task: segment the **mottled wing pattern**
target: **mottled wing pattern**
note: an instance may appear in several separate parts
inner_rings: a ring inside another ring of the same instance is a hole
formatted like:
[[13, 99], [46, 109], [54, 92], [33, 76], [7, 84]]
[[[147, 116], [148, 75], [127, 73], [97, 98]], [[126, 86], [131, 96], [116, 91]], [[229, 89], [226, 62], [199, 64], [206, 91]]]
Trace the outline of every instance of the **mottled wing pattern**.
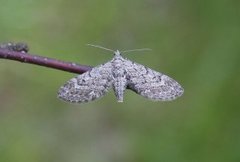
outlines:
[[77, 103], [82, 103], [94, 100], [99, 98], [105, 95], [108, 90], [112, 85], [112, 81], [113, 81], [111, 72], [112, 68], [111, 62], [107, 62], [107, 63], [96, 67], [68, 81], [59, 89], [58, 93], [58, 97], [63, 100], [68, 102]]
[[146, 67], [140, 64], [132, 62], [132, 61], [126, 59], [124, 63], [123, 63], [127, 74], [128, 82], [128, 88], [143, 96], [152, 100], [161, 101], [166, 101], [173, 100], [178, 97], [182, 95], [184, 91], [180, 84], [171, 78], [165, 75]]

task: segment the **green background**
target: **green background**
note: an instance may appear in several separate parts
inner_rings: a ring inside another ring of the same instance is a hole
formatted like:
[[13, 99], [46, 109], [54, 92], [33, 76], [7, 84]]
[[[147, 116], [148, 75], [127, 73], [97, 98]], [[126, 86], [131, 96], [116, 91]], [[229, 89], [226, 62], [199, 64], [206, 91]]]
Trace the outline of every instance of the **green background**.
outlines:
[[109, 52], [86, 46], [86, 43], [98, 44], [109, 48], [122, 50], [147, 47], [154, 50], [147, 52], [135, 52], [124, 55], [134, 61], [166, 74], [178, 81], [185, 89], [184, 95], [175, 101], [169, 102], [152, 102], [130, 91], [126, 91], [123, 103], [117, 103], [112, 91], [100, 100], [86, 104], [76, 105], [63, 102], [56, 98], [56, 94], [60, 86], [76, 75], [43, 67], [0, 59], [0, 162], [40, 162], [44, 161], [93, 162], [201, 162], [234, 162], [240, 161], [240, 76], [240, 1], [236, 0], [103, 0], [57, 0], [53, 1], [45, 0], [38, 1], [28, 0], [0, 0], [0, 42], [26, 42], [30, 47], [30, 53], [93, 66], [103, 63], [111, 59], [113, 55]]

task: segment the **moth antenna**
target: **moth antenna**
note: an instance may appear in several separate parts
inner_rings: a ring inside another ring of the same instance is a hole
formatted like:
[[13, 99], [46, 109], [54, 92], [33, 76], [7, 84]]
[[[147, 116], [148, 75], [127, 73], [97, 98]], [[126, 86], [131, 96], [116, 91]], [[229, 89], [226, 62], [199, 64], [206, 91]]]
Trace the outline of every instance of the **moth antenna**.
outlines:
[[136, 49], [128, 50], [120, 51], [121, 53], [125, 53], [135, 51], [149, 51], [153, 49], [147, 48], [142, 48], [140, 49]]
[[114, 50], [103, 47], [99, 45], [87, 44], [86, 45], [98, 48], [110, 51], [115, 52]]

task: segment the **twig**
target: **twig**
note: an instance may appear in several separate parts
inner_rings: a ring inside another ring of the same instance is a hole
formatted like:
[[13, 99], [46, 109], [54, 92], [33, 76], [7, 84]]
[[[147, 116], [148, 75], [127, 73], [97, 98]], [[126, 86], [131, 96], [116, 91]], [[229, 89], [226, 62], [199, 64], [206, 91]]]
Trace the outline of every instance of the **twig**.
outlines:
[[60, 70], [74, 73], [81, 74], [91, 69], [93, 67], [85, 65], [80, 65], [75, 63], [58, 60], [46, 57], [39, 56], [27, 53], [22, 52], [18, 52], [9, 50], [3, 49], [0, 48], [0, 58], [5, 59], [13, 60], [18, 61], [25, 63], [33, 64], [43, 66]]

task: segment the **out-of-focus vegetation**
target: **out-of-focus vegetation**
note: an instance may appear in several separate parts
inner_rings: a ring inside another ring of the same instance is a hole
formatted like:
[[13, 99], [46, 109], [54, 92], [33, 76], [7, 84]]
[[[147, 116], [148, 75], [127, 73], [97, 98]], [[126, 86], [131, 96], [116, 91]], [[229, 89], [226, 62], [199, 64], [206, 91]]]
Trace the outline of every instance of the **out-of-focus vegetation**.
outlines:
[[94, 66], [108, 61], [112, 56], [109, 52], [85, 46], [86, 43], [98, 44], [109, 48], [116, 49], [153, 48], [151, 52], [136, 52], [124, 55], [132, 60], [169, 75], [181, 83], [185, 90], [184, 96], [172, 102], [152, 102], [130, 91], [126, 91], [124, 103], [117, 103], [112, 91], [100, 100], [88, 104], [74, 105], [62, 102], [56, 98], [56, 92], [63, 83], [76, 75], [64, 72], [7, 60], [0, 60], [0, 162], [64, 161], [77, 162], [177, 162], [195, 161], [204, 162], [235, 162], [240, 161], [240, 85], [240, 1], [234, 0], [134, 0], [130, 1], [120, 0], [96, 0], [70, 1], [60, 0], [54, 1], [8, 0], [0, 0], [0, 41], [23, 41], [29, 44], [31, 53]]

